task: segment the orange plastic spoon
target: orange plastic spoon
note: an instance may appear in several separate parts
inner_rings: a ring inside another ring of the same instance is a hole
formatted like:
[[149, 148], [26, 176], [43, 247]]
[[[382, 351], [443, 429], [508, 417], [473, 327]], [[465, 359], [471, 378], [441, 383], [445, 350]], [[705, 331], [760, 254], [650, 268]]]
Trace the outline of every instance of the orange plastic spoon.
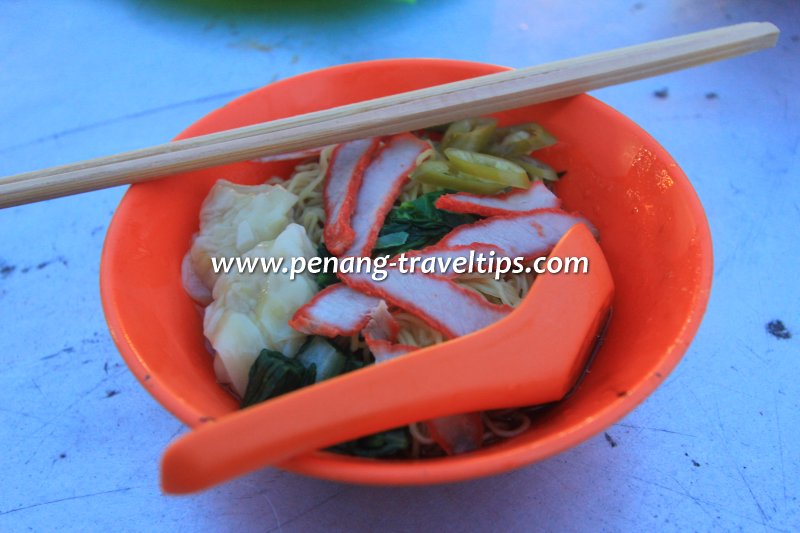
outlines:
[[[588, 257], [589, 273], [539, 275], [526, 298], [513, 313], [488, 328], [308, 387], [232, 414], [193, 431], [168, 446], [162, 461], [162, 485], [164, 492], [177, 494], [197, 491], [300, 454], [405, 424], [460, 413], [546, 403], [562, 399], [579, 377], [598, 332], [608, 312], [614, 288], [608, 265], [594, 237], [581, 223], [569, 231], [555, 247], [550, 257]], [[389, 383], [402, 384], [402, 388], [385, 386]]]

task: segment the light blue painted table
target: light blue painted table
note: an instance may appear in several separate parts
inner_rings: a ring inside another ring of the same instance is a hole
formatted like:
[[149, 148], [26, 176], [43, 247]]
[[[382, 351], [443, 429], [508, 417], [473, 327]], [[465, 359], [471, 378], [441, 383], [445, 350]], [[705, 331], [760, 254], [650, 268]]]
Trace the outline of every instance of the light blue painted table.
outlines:
[[[800, 275], [800, 166], [797, 159], [800, 136], [800, 5], [796, 1], [640, 2], [459, 1], [373, 1], [7, 0], [0, 2], [0, 176], [164, 142], [193, 121], [236, 96], [277, 79], [334, 64], [385, 57], [436, 56], [522, 66], [736, 22], [770, 19], [783, 29], [775, 50], [597, 92], [596, 96], [630, 116], [664, 144], [692, 180], [710, 216], [716, 256], [714, 288], [704, 323], [681, 365], [648, 401], [607, 432], [615, 448], [602, 435], [551, 460], [508, 474], [467, 483], [427, 488], [379, 489], [335, 484], [269, 469], [194, 497], [170, 498], [158, 492], [157, 463], [166, 444], [184, 430], [182, 425], [152, 400], [127, 371], [106, 330], [98, 294], [98, 262], [104, 234], [122, 187], [0, 212], [0, 531], [156, 531], [473, 530], [798, 530], [800, 526], [800, 384]], [[768, 333], [764, 325], [779, 318], [795, 336], [782, 340]]]

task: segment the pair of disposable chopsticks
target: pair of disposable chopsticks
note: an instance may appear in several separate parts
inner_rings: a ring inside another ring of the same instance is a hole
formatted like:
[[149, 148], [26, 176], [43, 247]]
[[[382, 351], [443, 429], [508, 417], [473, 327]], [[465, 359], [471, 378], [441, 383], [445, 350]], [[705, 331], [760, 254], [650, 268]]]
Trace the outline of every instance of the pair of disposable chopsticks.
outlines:
[[0, 208], [152, 179], [170, 174], [271, 155], [318, 147], [354, 139], [420, 129], [465, 118], [576, 95], [587, 91], [682, 69], [759, 50], [775, 44], [779, 31], [773, 24], [750, 22], [676, 37], [521, 69], [507, 71], [301, 115], [62, 166], [14, 175], [0, 179]]

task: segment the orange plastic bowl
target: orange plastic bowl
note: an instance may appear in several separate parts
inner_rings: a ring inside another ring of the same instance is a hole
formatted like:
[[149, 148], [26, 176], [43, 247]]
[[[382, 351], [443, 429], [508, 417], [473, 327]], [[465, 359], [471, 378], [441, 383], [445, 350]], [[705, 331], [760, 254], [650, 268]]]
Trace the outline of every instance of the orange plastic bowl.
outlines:
[[[369, 484], [423, 484], [461, 480], [502, 472], [562, 452], [599, 432], [628, 413], [664, 380], [685, 352], [700, 323], [709, 296], [712, 272], [712, 247], [705, 213], [687, 178], [664, 149], [632, 121], [588, 95], [575, 97], [497, 114], [504, 123], [537, 121], [555, 134], [560, 143], [540, 153], [543, 159], [566, 174], [556, 188], [566, 209], [583, 212], [597, 227], [616, 285], [613, 316], [605, 341], [586, 379], [575, 394], [542, 415], [528, 432], [505, 442], [462, 456], [423, 460], [372, 460], [319, 452], [301, 456], [281, 465], [285, 469], [328, 479]], [[180, 263], [198, 226], [199, 205], [218, 178], [254, 185], [273, 175], [289, 176], [293, 162], [260, 163], [244, 162], [180, 175], [132, 186], [115, 213], [104, 245], [100, 274], [102, 300], [110, 331], [125, 361], [144, 387], [173, 414], [192, 427], [237, 409], [236, 401], [217, 385], [210, 357], [205, 348], [200, 316], [181, 286]], [[504, 67], [451, 60], [414, 59], [364, 62], [315, 71], [275, 83], [243, 96], [199, 120], [178, 137], [184, 138], [500, 71]]]

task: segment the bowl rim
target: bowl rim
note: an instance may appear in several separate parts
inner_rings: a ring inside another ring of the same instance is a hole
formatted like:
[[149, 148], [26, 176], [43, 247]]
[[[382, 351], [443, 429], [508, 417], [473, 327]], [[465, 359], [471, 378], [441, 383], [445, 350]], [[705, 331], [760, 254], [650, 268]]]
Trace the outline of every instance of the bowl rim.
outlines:
[[[582, 98], [600, 114], [604, 114], [652, 142], [651, 150], [657, 158], [670, 165], [673, 180], [682, 185], [686, 203], [697, 224], [696, 242], [701, 250], [698, 272], [696, 297], [682, 328], [667, 352], [649, 374], [641, 378], [618, 400], [607, 404], [581, 423], [537, 441], [535, 445], [497, 445], [466, 455], [432, 459], [395, 461], [358, 458], [320, 451], [293, 458], [277, 466], [282, 469], [323, 479], [377, 485], [420, 485], [462, 481], [501, 473], [542, 460], [562, 452], [601, 432], [633, 410], [661, 384], [682, 358], [699, 327], [709, 301], [713, 271], [713, 253], [710, 230], [704, 210], [689, 179], [666, 150], [647, 132], [626, 116], [590, 95], [584, 94], [572, 98]], [[107, 265], [113, 261], [116, 237], [124, 230], [119, 209], [137, 185], [133, 185], [124, 195], [112, 217], [102, 249], [99, 277], [102, 306], [111, 336], [126, 364], [145, 389], [165, 408], [188, 426], [194, 427], [204, 422], [201, 413], [150, 376], [144, 359], [125, 334], [125, 327], [111, 290], [116, 282]], [[297, 83], [301, 79], [341, 74], [375, 68], [388, 68], [401, 64], [426, 68], [433, 66], [459, 66], [493, 72], [509, 68], [487, 63], [450, 59], [424, 58], [401, 58], [397, 59], [379, 59], [333, 66], [311, 71], [270, 83], [240, 96], [201, 117], [177, 136], [174, 140], [191, 137], [198, 124], [223, 112], [228, 105], [241, 103], [278, 85]]]

